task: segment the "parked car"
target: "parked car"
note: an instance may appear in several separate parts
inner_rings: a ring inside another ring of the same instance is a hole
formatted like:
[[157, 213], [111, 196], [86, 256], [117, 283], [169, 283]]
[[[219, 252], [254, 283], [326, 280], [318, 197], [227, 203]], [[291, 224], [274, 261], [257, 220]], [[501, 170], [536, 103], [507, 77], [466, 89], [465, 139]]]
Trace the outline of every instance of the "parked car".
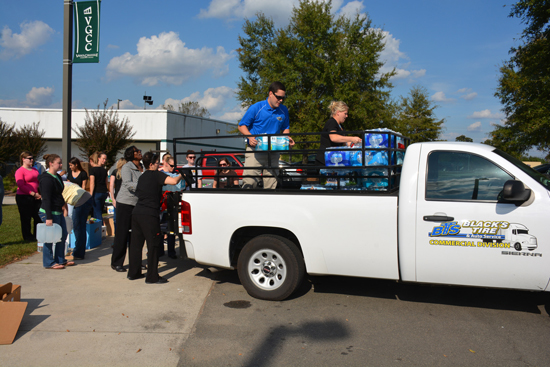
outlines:
[[280, 175], [284, 181], [302, 181], [305, 177], [305, 170], [293, 167], [296, 164], [292, 163], [289, 163], [283, 160], [279, 160], [279, 165]]
[[245, 157], [244, 153], [234, 153], [215, 152], [211, 153], [203, 153], [196, 162], [196, 166], [201, 168], [202, 174], [202, 181], [203, 187], [211, 187], [217, 172], [219, 159], [227, 158], [233, 168], [238, 168], [234, 170], [239, 179], [239, 184], [241, 184], [243, 172], [244, 163]]

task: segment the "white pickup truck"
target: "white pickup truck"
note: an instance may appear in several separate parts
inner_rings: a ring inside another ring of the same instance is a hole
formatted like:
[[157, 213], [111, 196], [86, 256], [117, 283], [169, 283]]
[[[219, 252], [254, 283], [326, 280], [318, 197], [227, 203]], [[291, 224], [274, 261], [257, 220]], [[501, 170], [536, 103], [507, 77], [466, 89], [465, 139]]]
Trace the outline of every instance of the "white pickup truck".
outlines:
[[[190, 190], [182, 194], [182, 218], [184, 243], [188, 257], [206, 265], [237, 270], [242, 284], [252, 297], [270, 300], [281, 300], [289, 297], [299, 285], [306, 273], [314, 275], [336, 275], [390, 279], [411, 282], [548, 291], [550, 276], [550, 236], [550, 181], [516, 159], [490, 146], [470, 143], [429, 142], [413, 144], [408, 147], [404, 158], [398, 192], [275, 190], [235, 190], [231, 192], [220, 190]], [[517, 245], [502, 233], [510, 227], [528, 229], [535, 246]]]

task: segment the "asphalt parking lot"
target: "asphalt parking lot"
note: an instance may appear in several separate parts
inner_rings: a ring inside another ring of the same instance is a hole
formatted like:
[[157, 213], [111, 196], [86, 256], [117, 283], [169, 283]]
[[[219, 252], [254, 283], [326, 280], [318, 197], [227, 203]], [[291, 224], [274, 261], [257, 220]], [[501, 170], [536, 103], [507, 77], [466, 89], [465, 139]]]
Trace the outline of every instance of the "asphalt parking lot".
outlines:
[[162, 258], [159, 271], [170, 282], [162, 285], [146, 285], [143, 280], [128, 281], [125, 273], [117, 273], [110, 268], [111, 238], [107, 237], [100, 246], [87, 252], [86, 259], [64, 270], [46, 270], [42, 268], [41, 253], [0, 269], [0, 283], [11, 282], [22, 285], [22, 300], [29, 304], [13, 345], [0, 345], [0, 366], [276, 366], [354, 366], [433, 365], [504, 366], [549, 365], [550, 357], [547, 341], [550, 334], [549, 297], [547, 293], [538, 293], [397, 283], [392, 281], [341, 277], [310, 277], [290, 299], [280, 302], [261, 301], [250, 297], [240, 284], [235, 271], [212, 271], [189, 260]]

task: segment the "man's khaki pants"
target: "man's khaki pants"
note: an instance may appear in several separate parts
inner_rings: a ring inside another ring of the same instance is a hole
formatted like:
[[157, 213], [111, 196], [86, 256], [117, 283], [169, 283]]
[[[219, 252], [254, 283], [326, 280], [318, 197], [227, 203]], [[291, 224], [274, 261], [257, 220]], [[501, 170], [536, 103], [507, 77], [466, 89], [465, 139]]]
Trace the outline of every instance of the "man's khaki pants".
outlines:
[[247, 169], [243, 170], [243, 176], [254, 176], [252, 177], [243, 177], [242, 189], [257, 188], [259, 182], [263, 178], [263, 189], [276, 189], [277, 183], [279, 154], [271, 152], [269, 153], [263, 151], [256, 153], [254, 148], [247, 146], [245, 157], [245, 167], [249, 167], [268, 166], [268, 154], [271, 159], [271, 167], [274, 168], [266, 169], [257, 168], [253, 169]]

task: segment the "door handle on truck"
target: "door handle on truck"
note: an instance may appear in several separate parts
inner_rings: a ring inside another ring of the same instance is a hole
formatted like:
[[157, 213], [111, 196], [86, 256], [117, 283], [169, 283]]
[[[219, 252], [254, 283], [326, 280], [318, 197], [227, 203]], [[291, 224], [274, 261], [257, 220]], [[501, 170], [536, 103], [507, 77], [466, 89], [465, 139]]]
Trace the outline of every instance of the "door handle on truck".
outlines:
[[432, 215], [430, 216], [424, 216], [423, 219], [424, 221], [441, 222], [453, 221], [455, 217], [451, 217], [442, 215]]

